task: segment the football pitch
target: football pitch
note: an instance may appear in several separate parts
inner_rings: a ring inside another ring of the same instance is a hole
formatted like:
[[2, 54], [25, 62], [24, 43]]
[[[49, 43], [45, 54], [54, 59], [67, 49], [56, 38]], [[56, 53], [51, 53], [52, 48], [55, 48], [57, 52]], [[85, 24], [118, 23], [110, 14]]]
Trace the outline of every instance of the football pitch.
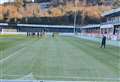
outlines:
[[16, 79], [20, 80], [27, 79], [35, 80], [33, 79], [42, 80], [71, 80], [69, 81], [76, 80], [85, 80], [110, 81], [116, 81], [120, 80], [120, 63], [119, 65], [120, 59], [120, 48], [108, 45], [105, 49], [103, 48], [99, 48], [100, 44], [100, 43], [90, 41], [78, 38], [72, 37], [62, 36], [58, 36], [54, 38], [50, 37], [52, 36], [38, 38], [36, 37], [29, 37], [17, 35], [0, 35], [0, 79], [7, 79], [7, 80], [12, 79]]

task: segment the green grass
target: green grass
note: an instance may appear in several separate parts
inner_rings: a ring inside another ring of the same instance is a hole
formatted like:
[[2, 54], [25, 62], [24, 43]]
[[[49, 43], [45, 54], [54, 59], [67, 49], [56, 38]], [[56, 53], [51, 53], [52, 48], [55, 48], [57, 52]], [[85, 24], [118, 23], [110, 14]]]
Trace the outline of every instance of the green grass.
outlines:
[[[10, 54], [11, 54], [16, 51], [20, 49], [28, 43], [35, 40], [35, 38], [26, 38], [26, 36], [14, 35], [0, 35], [0, 49], [1, 53], [4, 53], [4, 55], [2, 54], [0, 54], [0, 59], [1, 59], [9, 55]], [[26, 44], [26, 42], [27, 42], [27, 43]]]
[[4, 35], [4, 39], [2, 36], [0, 39], [0, 47], [1, 51], [0, 62], [0, 67], [1, 71], [0, 74], [1, 74], [0, 78], [3, 79], [30, 79], [49, 80], [85, 80], [110, 81], [115, 81], [119, 80], [116, 78], [120, 77], [119, 72], [120, 74], [120, 66], [119, 62], [120, 56], [120, 48], [108, 45], [106, 49], [99, 48], [100, 44], [96, 42], [89, 41], [76, 38], [72, 37], [59, 37], [61, 36], [54, 38], [50, 37], [40, 38], [40, 39], [33, 37], [27, 38], [24, 36], [13, 36], [5, 37]]

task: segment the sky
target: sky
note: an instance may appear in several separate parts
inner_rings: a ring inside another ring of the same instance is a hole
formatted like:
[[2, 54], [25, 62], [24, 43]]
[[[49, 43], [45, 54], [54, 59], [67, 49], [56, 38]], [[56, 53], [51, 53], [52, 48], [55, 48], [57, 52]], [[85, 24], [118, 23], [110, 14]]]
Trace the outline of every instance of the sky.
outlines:
[[[9, 0], [0, 0], [0, 4], [5, 3], [3, 2], [8, 2]], [[15, 0], [11, 0], [10, 1], [14, 1]], [[31, 0], [33, 1], [35, 0]]]
[[1, 4], [8, 1], [9, 0], [0, 0], [0, 4]]

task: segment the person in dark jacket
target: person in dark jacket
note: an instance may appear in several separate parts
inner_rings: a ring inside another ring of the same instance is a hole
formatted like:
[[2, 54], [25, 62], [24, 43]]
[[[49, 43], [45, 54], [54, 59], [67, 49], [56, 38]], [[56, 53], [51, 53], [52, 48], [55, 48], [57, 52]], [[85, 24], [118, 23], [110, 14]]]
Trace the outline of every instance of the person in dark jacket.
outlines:
[[105, 49], [106, 45], [106, 37], [107, 36], [103, 35], [101, 44], [101, 48], [104, 47]]
[[53, 32], [52, 35], [53, 39], [55, 35]]
[[29, 33], [28, 35], [29, 32], [27, 32], [27, 36], [29, 36]]

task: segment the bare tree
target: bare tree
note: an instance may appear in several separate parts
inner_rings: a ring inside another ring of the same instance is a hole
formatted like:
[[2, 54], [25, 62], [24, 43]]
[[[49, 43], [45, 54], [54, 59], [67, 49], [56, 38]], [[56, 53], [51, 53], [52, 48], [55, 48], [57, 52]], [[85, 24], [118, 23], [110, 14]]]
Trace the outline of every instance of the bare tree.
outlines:
[[83, 1], [84, 9], [83, 8], [82, 13], [81, 17], [82, 15], [81, 21], [81, 25], [84, 25], [85, 19], [85, 7], [87, 4], [87, 0], [85, 0]]
[[40, 8], [39, 4], [36, 3], [34, 6], [34, 10], [33, 13], [35, 17], [39, 17], [40, 15]]
[[117, 8], [120, 7], [120, 0], [114, 0], [113, 3], [113, 8]]
[[[23, 3], [24, 5], [23, 0], [15, 0], [15, 5], [17, 9], [17, 12], [20, 12], [20, 8], [23, 7]], [[17, 21], [17, 17], [15, 17], [14, 19], [15, 23]]]

